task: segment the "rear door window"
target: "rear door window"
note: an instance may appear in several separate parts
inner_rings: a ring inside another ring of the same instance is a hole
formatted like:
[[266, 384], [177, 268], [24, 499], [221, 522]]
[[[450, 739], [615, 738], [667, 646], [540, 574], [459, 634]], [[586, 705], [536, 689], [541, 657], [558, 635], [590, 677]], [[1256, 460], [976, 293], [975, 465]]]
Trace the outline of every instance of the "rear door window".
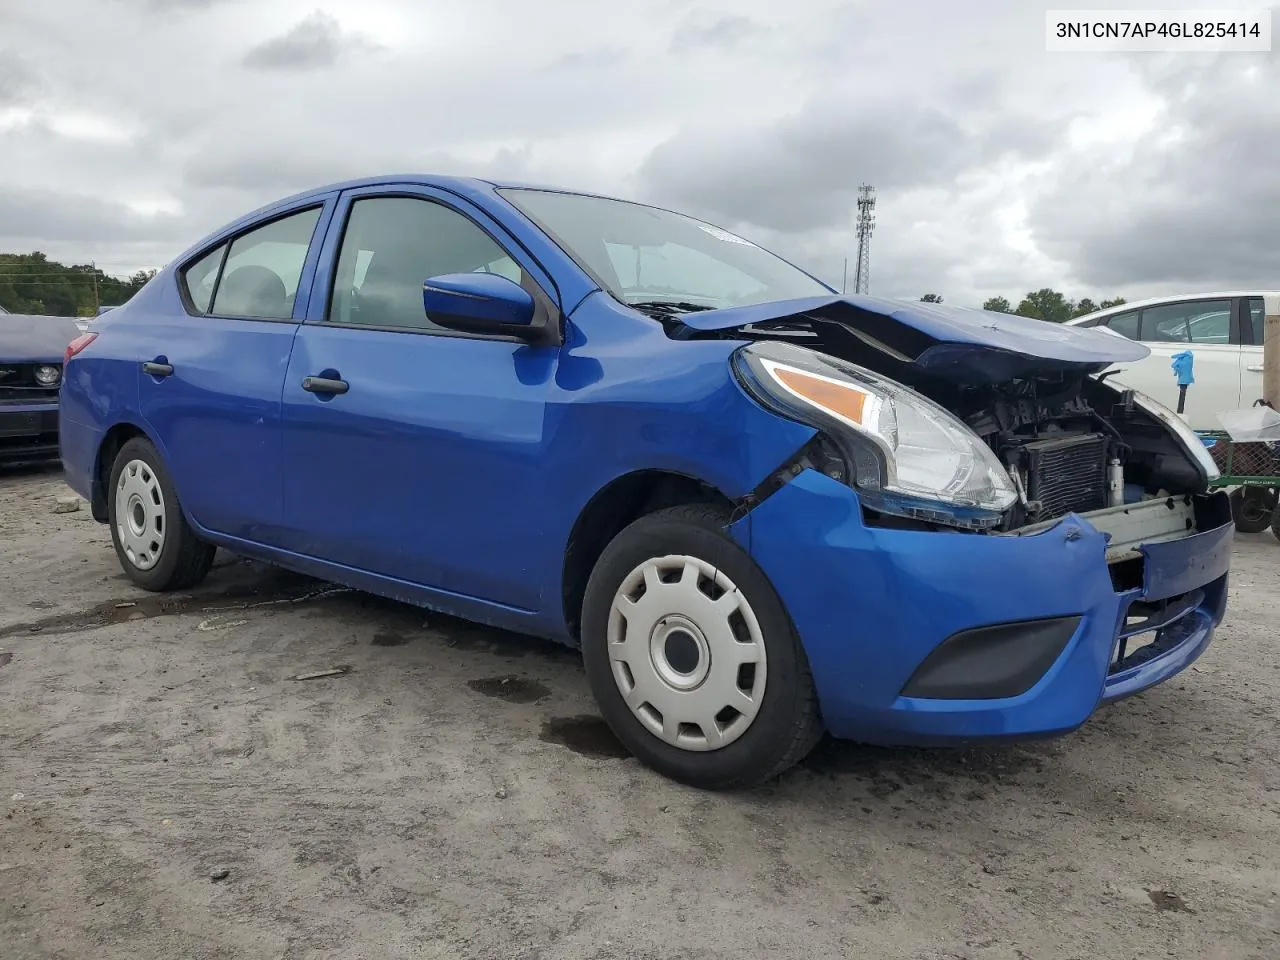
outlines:
[[315, 207], [272, 222], [241, 235], [232, 242], [215, 288], [212, 311], [214, 315], [258, 319], [288, 320], [292, 318], [299, 283], [316, 224], [322, 212], [322, 207]]

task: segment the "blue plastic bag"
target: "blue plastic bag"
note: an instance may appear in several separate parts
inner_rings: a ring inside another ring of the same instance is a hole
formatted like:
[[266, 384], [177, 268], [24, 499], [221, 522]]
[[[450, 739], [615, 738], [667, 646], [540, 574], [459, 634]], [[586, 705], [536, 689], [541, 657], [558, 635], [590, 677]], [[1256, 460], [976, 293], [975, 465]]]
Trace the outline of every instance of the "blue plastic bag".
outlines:
[[1189, 351], [1183, 351], [1173, 355], [1171, 366], [1179, 386], [1188, 386], [1194, 384], [1193, 365], [1193, 353]]

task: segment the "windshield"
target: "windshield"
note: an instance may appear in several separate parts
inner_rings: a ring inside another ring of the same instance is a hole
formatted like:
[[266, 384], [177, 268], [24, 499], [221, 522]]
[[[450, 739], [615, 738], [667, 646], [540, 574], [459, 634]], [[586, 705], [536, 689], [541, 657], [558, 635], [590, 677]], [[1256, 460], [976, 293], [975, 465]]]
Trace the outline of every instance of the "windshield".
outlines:
[[687, 216], [631, 202], [573, 194], [527, 189], [507, 189], [500, 192], [551, 235], [578, 263], [619, 300], [632, 305], [672, 304], [688, 310], [722, 308], [795, 298], [831, 295], [831, 289], [765, 249], [719, 228]]

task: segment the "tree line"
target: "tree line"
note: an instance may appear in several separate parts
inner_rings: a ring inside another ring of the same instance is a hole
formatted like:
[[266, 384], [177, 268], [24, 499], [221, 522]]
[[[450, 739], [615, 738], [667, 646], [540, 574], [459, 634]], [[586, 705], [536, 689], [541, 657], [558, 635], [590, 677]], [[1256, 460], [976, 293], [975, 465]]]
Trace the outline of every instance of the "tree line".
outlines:
[[[1124, 298], [1115, 298], [1096, 303], [1087, 297], [1075, 302], [1071, 301], [1059, 292], [1046, 287], [1036, 291], [1028, 292], [1015, 309], [1007, 298], [1000, 296], [990, 298], [983, 303], [982, 308], [993, 312], [1010, 313], [1031, 318], [1060, 323], [1078, 317], [1084, 316], [1099, 310], [1121, 305], [1126, 302]], [[921, 302], [942, 303], [943, 299], [939, 294], [928, 293], [920, 298]]]
[[156, 270], [140, 271], [125, 279], [109, 275], [91, 264], [66, 265], [49, 259], [42, 253], [37, 251], [29, 254], [0, 254], [0, 306], [12, 313], [71, 317], [95, 315], [101, 306], [119, 306], [128, 300], [155, 275]]

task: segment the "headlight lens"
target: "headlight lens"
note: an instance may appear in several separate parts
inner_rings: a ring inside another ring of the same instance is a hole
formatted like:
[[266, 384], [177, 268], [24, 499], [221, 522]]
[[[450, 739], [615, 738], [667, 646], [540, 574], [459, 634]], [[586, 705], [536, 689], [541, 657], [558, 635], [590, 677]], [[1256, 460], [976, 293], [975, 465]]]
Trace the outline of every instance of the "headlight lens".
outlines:
[[1170, 428], [1175, 433], [1198, 464], [1205, 471], [1206, 481], [1213, 481], [1221, 475], [1218, 467], [1199, 436], [1176, 412], [1146, 394], [1134, 390], [1133, 395], [1134, 403]]
[[1018, 497], [1008, 474], [993, 452], [958, 418], [928, 398], [853, 364], [790, 344], [761, 342], [748, 345], [735, 352], [735, 366], [748, 389], [763, 403], [782, 414], [819, 427], [841, 446], [853, 469], [854, 480], [868, 505], [886, 512], [981, 528], [995, 526]]
[[56, 385], [60, 379], [61, 375], [61, 371], [59, 367], [52, 365], [42, 365], [35, 368], [35, 378], [38, 384], [48, 387]]

